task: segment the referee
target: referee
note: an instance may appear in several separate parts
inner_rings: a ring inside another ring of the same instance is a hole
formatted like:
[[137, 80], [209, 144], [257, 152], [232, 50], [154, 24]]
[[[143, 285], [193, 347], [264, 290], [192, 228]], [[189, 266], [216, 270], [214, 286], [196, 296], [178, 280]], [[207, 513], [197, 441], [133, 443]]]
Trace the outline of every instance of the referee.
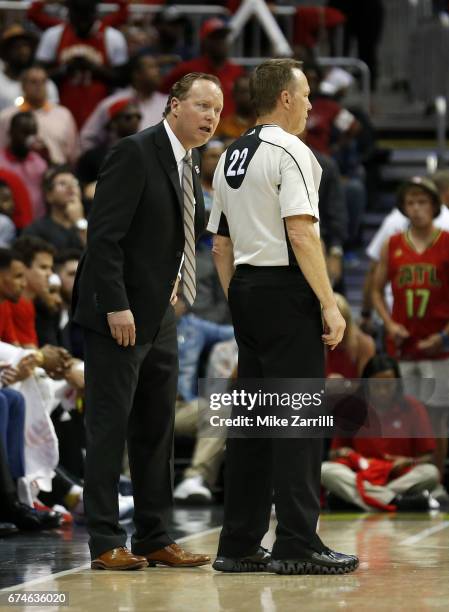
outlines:
[[[221, 157], [214, 178], [214, 201], [208, 228], [214, 235], [213, 255], [222, 286], [229, 300], [239, 351], [238, 378], [324, 378], [324, 343], [332, 350], [342, 339], [345, 327], [329, 282], [319, 237], [318, 191], [322, 170], [311, 151], [297, 136], [304, 130], [308, 112], [311, 108], [308, 83], [299, 62], [291, 59], [270, 59], [258, 66], [251, 76], [251, 94], [258, 119], [257, 124], [233, 143]], [[326, 573], [345, 573], [355, 570], [358, 565], [357, 557], [334, 552], [323, 544], [316, 532], [320, 507], [319, 500], [322, 447], [320, 439], [234, 439], [227, 440], [224, 522], [214, 568], [223, 572], [270, 571], [282, 574]], [[273, 490], [278, 523], [272, 555], [259, 545], [269, 526]]]

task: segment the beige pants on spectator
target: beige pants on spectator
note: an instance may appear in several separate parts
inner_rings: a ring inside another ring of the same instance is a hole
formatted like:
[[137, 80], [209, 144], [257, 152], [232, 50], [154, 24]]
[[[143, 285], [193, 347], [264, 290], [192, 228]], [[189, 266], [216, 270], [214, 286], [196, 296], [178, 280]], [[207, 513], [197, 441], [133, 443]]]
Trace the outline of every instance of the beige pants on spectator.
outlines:
[[184, 472], [184, 478], [188, 478], [200, 475], [207, 483], [211, 488], [215, 484], [223, 457], [226, 439], [226, 432], [220, 437], [201, 437], [201, 420], [199, 417], [199, 411], [208, 406], [203, 400], [199, 399], [191, 402], [183, 403], [177, 403], [175, 417], [175, 435], [181, 435], [196, 438], [194, 451], [190, 466]]
[[[426, 489], [430, 491], [436, 488], [439, 483], [439, 470], [432, 464], [422, 464], [414, 467], [406, 474], [393, 480], [384, 486], [374, 485], [365, 481], [364, 485], [367, 495], [386, 505], [390, 504], [397, 494], [410, 493], [417, 493]], [[347, 466], [335, 462], [327, 461], [322, 463], [321, 482], [325, 488], [347, 502], [354, 504], [368, 511], [376, 510], [364, 502], [359, 493], [356, 486], [356, 474]]]

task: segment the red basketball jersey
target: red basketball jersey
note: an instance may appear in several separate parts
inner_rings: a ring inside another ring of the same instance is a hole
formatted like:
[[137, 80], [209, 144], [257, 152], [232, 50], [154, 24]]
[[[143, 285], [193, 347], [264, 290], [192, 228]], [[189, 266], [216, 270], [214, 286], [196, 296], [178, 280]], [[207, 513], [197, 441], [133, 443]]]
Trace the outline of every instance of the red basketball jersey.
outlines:
[[390, 355], [400, 359], [418, 360], [429, 359], [440, 359], [449, 357], [449, 351], [430, 356], [417, 349], [417, 343], [431, 335], [442, 331], [449, 321], [449, 233], [438, 230], [433, 241], [423, 253], [418, 253], [408, 238], [408, 232], [395, 235], [390, 238], [388, 252], [388, 277], [392, 285], [393, 299], [393, 308], [392, 317], [394, 321], [403, 325], [411, 334], [400, 347], [396, 347], [391, 338], [387, 338], [387, 349]]

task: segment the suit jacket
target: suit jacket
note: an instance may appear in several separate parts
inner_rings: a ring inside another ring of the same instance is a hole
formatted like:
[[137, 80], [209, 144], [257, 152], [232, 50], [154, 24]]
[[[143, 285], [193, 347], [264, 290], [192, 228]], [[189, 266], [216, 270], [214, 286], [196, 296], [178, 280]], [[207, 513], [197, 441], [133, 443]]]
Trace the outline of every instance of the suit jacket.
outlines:
[[[171, 145], [162, 121], [157, 125], [119, 141], [111, 150], [101, 169], [96, 189], [95, 198], [89, 218], [87, 248], [78, 267], [73, 295], [73, 319], [80, 325], [104, 334], [110, 334], [106, 316], [108, 312], [132, 309], [136, 327], [136, 342], [140, 344], [152, 341], [167, 308], [184, 250], [183, 197], [177, 166]], [[196, 238], [200, 236], [205, 226], [205, 212], [199, 176], [199, 153], [194, 150], [192, 154], [193, 164], [193, 181], [196, 204], [195, 219]]]

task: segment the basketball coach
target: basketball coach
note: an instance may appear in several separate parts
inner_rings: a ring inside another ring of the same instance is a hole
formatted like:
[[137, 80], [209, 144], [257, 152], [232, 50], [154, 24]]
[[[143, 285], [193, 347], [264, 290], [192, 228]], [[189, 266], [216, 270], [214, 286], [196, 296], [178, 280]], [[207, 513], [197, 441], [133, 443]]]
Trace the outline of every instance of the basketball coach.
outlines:
[[[78, 268], [73, 300], [74, 320], [83, 327], [85, 340], [86, 420], [86, 457], [84, 499], [93, 569], [136, 569], [158, 564], [176, 567], [192, 567], [209, 563], [209, 556], [187, 553], [167, 535], [166, 517], [172, 502], [172, 455], [174, 412], [177, 384], [177, 338], [174, 312], [179, 274], [183, 276], [183, 294], [190, 304], [195, 298], [195, 238], [204, 231], [205, 217], [199, 174], [199, 154], [193, 149], [206, 143], [216, 130], [223, 104], [223, 97], [219, 79], [203, 73], [190, 73], [174, 84], [169, 96], [164, 120], [155, 126], [121, 140], [113, 147], [101, 170], [89, 219], [87, 248]], [[126, 548], [127, 533], [118, 524], [118, 485], [126, 439], [127, 443], [135, 506], [132, 551]]]

